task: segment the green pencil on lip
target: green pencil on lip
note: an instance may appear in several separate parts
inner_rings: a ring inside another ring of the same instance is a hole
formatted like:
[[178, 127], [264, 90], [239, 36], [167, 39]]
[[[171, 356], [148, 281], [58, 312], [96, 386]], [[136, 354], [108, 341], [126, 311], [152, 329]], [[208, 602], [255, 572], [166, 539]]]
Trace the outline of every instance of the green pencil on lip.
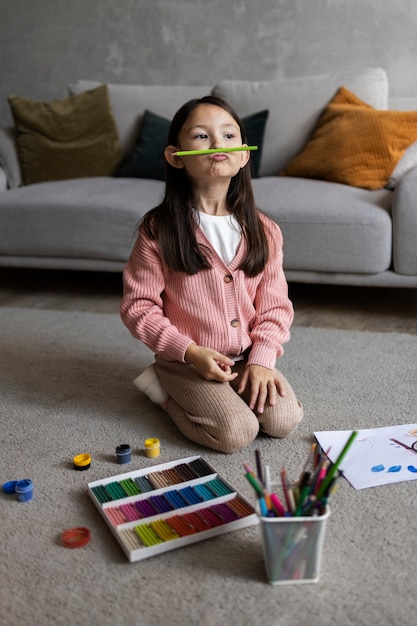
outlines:
[[179, 151], [172, 153], [172, 156], [188, 156], [209, 154], [222, 153], [241, 151], [249, 151], [258, 150], [258, 146], [241, 146], [239, 147], [219, 148], [211, 149], [195, 150], [183, 151]]

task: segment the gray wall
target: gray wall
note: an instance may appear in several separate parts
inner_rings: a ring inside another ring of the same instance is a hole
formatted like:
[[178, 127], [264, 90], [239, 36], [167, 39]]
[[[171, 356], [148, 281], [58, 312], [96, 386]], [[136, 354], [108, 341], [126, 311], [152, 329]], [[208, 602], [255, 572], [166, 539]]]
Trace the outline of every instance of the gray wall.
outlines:
[[99, 80], [105, 82], [155, 84], [212, 84], [224, 78], [259, 80], [315, 74], [344, 69], [357, 69], [365, 66], [382, 67], [388, 71], [391, 96], [417, 96], [417, 1], [413, 0], [0, 0], [0, 127], [12, 122], [6, 97], [11, 94], [42, 100], [51, 100], [65, 97], [67, 84], [80, 78]]

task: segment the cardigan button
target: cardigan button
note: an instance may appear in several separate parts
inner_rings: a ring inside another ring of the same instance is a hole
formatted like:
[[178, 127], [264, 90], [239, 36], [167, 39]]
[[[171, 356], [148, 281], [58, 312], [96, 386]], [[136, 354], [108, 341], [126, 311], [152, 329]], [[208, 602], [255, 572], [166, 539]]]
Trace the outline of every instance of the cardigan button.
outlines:
[[239, 321], [237, 319], [233, 319], [230, 323], [233, 328], [235, 328], [239, 326]]
[[233, 276], [230, 274], [224, 276], [224, 282], [227, 283], [227, 284], [232, 282], [233, 280]]

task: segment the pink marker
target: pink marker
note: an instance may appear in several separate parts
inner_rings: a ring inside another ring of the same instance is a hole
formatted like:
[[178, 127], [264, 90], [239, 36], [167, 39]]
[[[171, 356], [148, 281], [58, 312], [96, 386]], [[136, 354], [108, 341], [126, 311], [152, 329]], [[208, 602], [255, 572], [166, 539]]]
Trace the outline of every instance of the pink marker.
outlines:
[[314, 495], [316, 495], [320, 485], [324, 479], [326, 475], [328, 466], [328, 463], [326, 462], [325, 461], [320, 469], [317, 479], [314, 491]]
[[283, 505], [278, 497], [274, 492], [270, 496], [272, 504], [276, 510], [279, 515], [284, 516], [285, 516], [286, 512], [286, 511]]

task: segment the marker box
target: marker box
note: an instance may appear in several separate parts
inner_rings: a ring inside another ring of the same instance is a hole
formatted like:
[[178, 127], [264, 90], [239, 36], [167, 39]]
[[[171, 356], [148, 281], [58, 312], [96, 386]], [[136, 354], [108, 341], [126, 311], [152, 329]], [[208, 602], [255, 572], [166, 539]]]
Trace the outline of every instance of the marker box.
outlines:
[[134, 562], [228, 532], [260, 523], [254, 507], [249, 503], [200, 456], [194, 456], [88, 483], [88, 492], [103, 518], [129, 560]]
[[278, 585], [310, 583], [317, 582], [319, 578], [321, 559], [327, 518], [331, 515], [328, 507], [326, 512], [320, 516], [297, 517], [266, 517], [260, 516], [260, 523], [266, 572], [269, 584]]

